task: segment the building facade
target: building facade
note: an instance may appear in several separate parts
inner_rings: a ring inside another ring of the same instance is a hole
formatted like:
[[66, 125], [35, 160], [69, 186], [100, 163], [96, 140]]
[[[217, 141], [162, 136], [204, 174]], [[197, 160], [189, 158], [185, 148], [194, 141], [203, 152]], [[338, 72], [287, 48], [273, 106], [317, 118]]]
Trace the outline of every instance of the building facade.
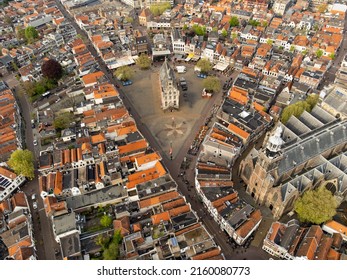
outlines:
[[173, 69], [169, 66], [167, 60], [165, 60], [160, 70], [159, 76], [159, 80], [161, 91], [161, 107], [163, 110], [172, 109], [179, 109], [179, 89], [177, 88], [177, 84], [174, 73]]

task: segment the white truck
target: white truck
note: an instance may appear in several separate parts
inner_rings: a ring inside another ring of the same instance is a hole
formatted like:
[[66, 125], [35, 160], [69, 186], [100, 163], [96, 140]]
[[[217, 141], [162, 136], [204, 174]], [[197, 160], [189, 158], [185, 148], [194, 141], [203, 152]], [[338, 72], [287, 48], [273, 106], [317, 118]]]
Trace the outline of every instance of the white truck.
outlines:
[[186, 70], [186, 66], [176, 66], [176, 69], [177, 73], [186, 73], [187, 69]]

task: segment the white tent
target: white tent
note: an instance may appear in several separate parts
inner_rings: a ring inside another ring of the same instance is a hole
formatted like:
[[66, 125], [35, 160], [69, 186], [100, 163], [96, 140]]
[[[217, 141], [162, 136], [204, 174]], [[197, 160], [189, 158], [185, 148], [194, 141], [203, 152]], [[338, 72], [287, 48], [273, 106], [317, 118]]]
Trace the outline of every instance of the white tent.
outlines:
[[114, 69], [118, 68], [122, 66], [131, 65], [135, 63], [134, 59], [131, 57], [123, 57], [119, 59], [116, 59], [116, 61], [112, 63], [109, 63], [108, 66], [109, 69]]
[[219, 71], [223, 71], [222, 72], [226, 70], [229, 66], [229, 64], [223, 62], [219, 62], [212, 68]]

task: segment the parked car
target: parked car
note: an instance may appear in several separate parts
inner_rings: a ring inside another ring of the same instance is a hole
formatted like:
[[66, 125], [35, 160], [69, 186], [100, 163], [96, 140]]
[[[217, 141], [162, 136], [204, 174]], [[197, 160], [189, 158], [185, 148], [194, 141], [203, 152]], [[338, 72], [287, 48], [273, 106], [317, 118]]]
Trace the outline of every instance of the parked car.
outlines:
[[38, 202], [33, 202], [33, 209], [36, 210], [38, 208], [37, 203]]
[[200, 72], [197, 76], [197, 77], [205, 79], [206, 77], [207, 79], [207, 74], [201, 73]]
[[31, 198], [32, 200], [36, 200], [36, 194], [32, 194]]
[[180, 83], [179, 81], [181, 87], [183, 91], [186, 91], [188, 89], [186, 80], [184, 79], [186, 78], [181, 77], [180, 79]]
[[34, 146], [37, 146], [38, 145], [38, 141], [36, 140], [33, 141]]
[[124, 86], [128, 86], [132, 84], [133, 82], [130, 80], [125, 80], [127, 81], [122, 81], [122, 85]]

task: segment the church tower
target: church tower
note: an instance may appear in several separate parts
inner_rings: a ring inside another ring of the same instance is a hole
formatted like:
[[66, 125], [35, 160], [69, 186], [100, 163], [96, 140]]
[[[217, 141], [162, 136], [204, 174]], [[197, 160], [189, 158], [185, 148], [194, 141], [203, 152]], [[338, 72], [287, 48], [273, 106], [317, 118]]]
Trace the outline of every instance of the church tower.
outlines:
[[283, 132], [283, 128], [279, 125], [269, 137], [265, 146], [259, 153], [258, 159], [255, 165], [254, 170], [250, 178], [249, 183], [247, 187], [247, 192], [255, 199], [256, 203], [260, 205], [264, 203], [269, 189], [273, 187], [274, 182], [274, 178], [272, 172], [270, 172], [276, 168], [276, 163], [277, 159], [281, 156], [281, 150], [284, 143], [283, 139], [281, 137]]

